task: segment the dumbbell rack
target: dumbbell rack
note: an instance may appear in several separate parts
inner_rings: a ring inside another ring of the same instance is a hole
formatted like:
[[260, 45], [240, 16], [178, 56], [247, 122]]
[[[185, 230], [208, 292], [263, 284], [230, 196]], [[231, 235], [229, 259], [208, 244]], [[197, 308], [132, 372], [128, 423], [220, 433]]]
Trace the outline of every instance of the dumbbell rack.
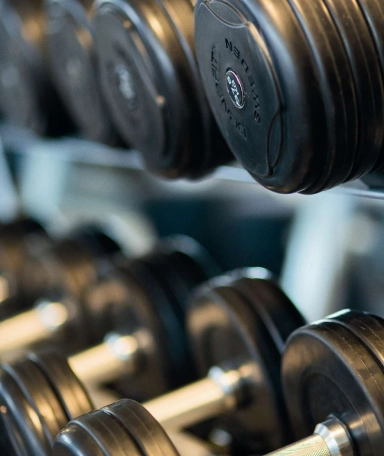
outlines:
[[[79, 175], [89, 171], [88, 179], [92, 180], [100, 173], [110, 181], [107, 189], [100, 185], [98, 196], [102, 198], [106, 192], [110, 201], [118, 200], [117, 207], [129, 206], [137, 191], [150, 193], [144, 197], [159, 199], [163, 201], [185, 195], [190, 200], [199, 199], [213, 199], [231, 205], [230, 199], [236, 194], [236, 200], [245, 203], [250, 213], [257, 215], [260, 210], [273, 214], [305, 212], [312, 211], [314, 216], [319, 212], [318, 204], [311, 204], [315, 199], [327, 197], [328, 201], [323, 209], [323, 219], [327, 218], [328, 227], [316, 226], [318, 236], [323, 237], [322, 231], [328, 230], [327, 248], [332, 249], [332, 224], [343, 224], [348, 215], [340, 215], [346, 205], [343, 197], [354, 205], [378, 205], [384, 198], [384, 185], [380, 188], [371, 188], [361, 179], [341, 186], [317, 196], [308, 197], [299, 194], [287, 195], [280, 195], [269, 191], [257, 184], [245, 170], [236, 164], [220, 167], [211, 175], [199, 182], [188, 182], [184, 180], [174, 182], [162, 180], [152, 176], [144, 169], [140, 156], [136, 151], [116, 149], [75, 137], [51, 138], [42, 138], [29, 131], [9, 125], [0, 125], [0, 135], [8, 158], [16, 159], [20, 165], [19, 189], [11, 188], [10, 193], [20, 193], [24, 211], [49, 221], [50, 214], [46, 206], [51, 207], [62, 204], [63, 189], [59, 189], [63, 179], [55, 174], [75, 174], [70, 183], [76, 187], [67, 207], [76, 202], [78, 197], [83, 200], [90, 196], [82, 185], [78, 188]], [[306, 255], [301, 223], [294, 229], [288, 244], [288, 257], [282, 275], [282, 282], [289, 294], [297, 288], [297, 280], [316, 263], [316, 253], [307, 263], [297, 259]], [[325, 291], [321, 284], [311, 287], [310, 299], [311, 303], [316, 295], [319, 303], [326, 301], [327, 312], [322, 315], [321, 308], [314, 315], [312, 311], [319, 306], [305, 304], [308, 299], [308, 293], [301, 296], [291, 294], [309, 320], [318, 318], [333, 310], [334, 303], [331, 297], [334, 290], [338, 270], [323, 264], [316, 264], [315, 269], [323, 273], [327, 269], [328, 283]], [[340, 207], [333, 212], [332, 221], [327, 213], [329, 202], [337, 201]], [[304, 226], [306, 241], [311, 243], [313, 238], [312, 226]], [[93, 194], [94, 206], [102, 212], [105, 208]], [[41, 198], [52, 199], [52, 194], [55, 199], [46, 205], [41, 205]], [[333, 255], [333, 261], [337, 264], [339, 251]], [[34, 198], [33, 194], [40, 185], [39, 195]], [[302, 247], [297, 254], [298, 237]], [[19, 198], [11, 194], [10, 198], [13, 202]], [[125, 183], [128, 184], [127, 195], [122, 195], [125, 191]], [[303, 310], [300, 301], [308, 307]], [[328, 278], [334, 273], [336, 278]], [[303, 211], [301, 206], [308, 206]]]
[[[121, 150], [85, 140], [71, 137], [56, 139], [43, 139], [24, 129], [2, 124], [0, 128], [0, 135], [7, 150], [11, 150], [15, 153], [22, 155], [37, 154], [55, 154], [56, 159], [80, 163], [130, 171], [145, 171], [140, 155], [135, 151]], [[222, 166], [215, 170], [208, 178], [241, 183], [249, 183], [254, 185], [258, 192], [268, 192], [258, 184], [241, 166], [233, 165]], [[384, 199], [384, 177], [382, 187], [372, 187], [361, 179], [345, 184], [329, 191], [374, 199]], [[292, 196], [282, 196], [282, 198], [292, 198]]]
[[[202, 182], [192, 183], [175, 183], [163, 181], [153, 178], [145, 171], [138, 152], [133, 151], [119, 150], [73, 137], [54, 139], [41, 138], [28, 131], [7, 125], [0, 125], [0, 134], [5, 150], [5, 160], [14, 159], [21, 164], [21, 169], [25, 168], [31, 185], [31, 175], [28, 170], [29, 165], [36, 159], [44, 163], [44, 159], [55, 162], [56, 166], [52, 169], [79, 167], [83, 169], [89, 168], [106, 173], [111, 177], [120, 174], [124, 179], [129, 180], [133, 178], [133, 186], [137, 180], [152, 181], [164, 188], [163, 198], [178, 192], [181, 187], [186, 186], [193, 199], [204, 193], [209, 194], [213, 189], [216, 196], [224, 186], [230, 192], [238, 187], [250, 195], [250, 202], [254, 196], [259, 201], [273, 201], [277, 203], [276, 212], [282, 207], [298, 209], [303, 201], [309, 202], [314, 200], [318, 197], [308, 197], [300, 195], [281, 195], [273, 194], [256, 183], [245, 170], [235, 165], [225, 166], [220, 167], [210, 176]], [[332, 199], [339, 195], [361, 197], [371, 200], [384, 200], [384, 189], [377, 189], [371, 188], [361, 180], [344, 185], [328, 192]], [[23, 186], [23, 179], [27, 176], [22, 172], [20, 178], [21, 189]], [[34, 212], [36, 207], [30, 205], [25, 209]], [[55, 176], [51, 176], [50, 182], [55, 181]], [[256, 204], [253, 210], [257, 212], [258, 208]], [[192, 442], [191, 455], [194, 451]], [[29, 186], [23, 192], [28, 192]], [[42, 176], [45, 171], [41, 170]]]

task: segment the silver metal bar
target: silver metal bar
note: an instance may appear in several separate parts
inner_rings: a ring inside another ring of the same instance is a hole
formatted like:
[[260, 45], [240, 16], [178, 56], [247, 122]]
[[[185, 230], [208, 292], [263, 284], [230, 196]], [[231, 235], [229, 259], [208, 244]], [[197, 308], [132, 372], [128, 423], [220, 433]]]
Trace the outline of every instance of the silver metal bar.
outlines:
[[344, 426], [335, 418], [331, 417], [331, 418], [317, 426], [313, 435], [298, 442], [268, 454], [267, 456], [350, 456], [354, 456], [353, 448], [352, 447], [349, 436]]
[[81, 380], [88, 385], [98, 385], [108, 383], [124, 375], [131, 375], [135, 370], [136, 362], [136, 356], [139, 349], [139, 345], [135, 337], [131, 336], [123, 336], [115, 333], [111, 333], [105, 338], [103, 343], [80, 353], [69, 358], [68, 361], [72, 369]]
[[322, 437], [318, 435], [314, 434], [313, 435], [294, 444], [285, 447], [281, 449], [268, 454], [267, 456], [329, 456], [333, 456], [330, 451], [326, 443]]
[[14, 317], [8, 319], [0, 323], [0, 355], [3, 360], [7, 360], [12, 359], [15, 354], [33, 344], [44, 340], [68, 321], [68, 312], [65, 306], [58, 302], [52, 302], [48, 303], [43, 303], [31, 310], [22, 313]]
[[236, 371], [230, 371], [226, 372], [217, 367], [210, 370], [209, 377], [155, 399], [144, 404], [147, 409], [166, 429], [177, 430], [183, 429], [205, 420], [218, 416], [230, 410], [234, 409], [237, 405], [236, 393], [240, 385], [241, 379], [240, 373]]

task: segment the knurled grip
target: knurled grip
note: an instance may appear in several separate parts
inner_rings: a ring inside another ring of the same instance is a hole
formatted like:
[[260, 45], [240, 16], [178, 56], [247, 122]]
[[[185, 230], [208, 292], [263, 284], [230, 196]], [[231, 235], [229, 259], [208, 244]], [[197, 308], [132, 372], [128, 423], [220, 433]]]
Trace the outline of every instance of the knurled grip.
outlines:
[[315, 434], [296, 443], [283, 448], [274, 452], [269, 453], [269, 454], [265, 456], [331, 456], [332, 455], [326, 443], [323, 438]]

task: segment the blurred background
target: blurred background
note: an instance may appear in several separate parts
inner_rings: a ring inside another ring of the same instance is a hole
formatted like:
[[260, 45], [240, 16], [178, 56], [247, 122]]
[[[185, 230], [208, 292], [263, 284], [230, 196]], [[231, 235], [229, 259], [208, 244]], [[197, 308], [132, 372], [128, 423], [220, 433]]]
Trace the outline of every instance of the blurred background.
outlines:
[[318, 319], [334, 311], [347, 307], [370, 310], [383, 315], [380, 302], [384, 293], [383, 252], [381, 241], [384, 237], [384, 204], [378, 193], [367, 191], [360, 182], [353, 187], [342, 187], [316, 196], [278, 195], [263, 189], [252, 180], [245, 171], [235, 166], [221, 167], [209, 178], [193, 184], [186, 181], [171, 182], [154, 178], [144, 171], [138, 155], [78, 139], [41, 139], [30, 132], [19, 128], [3, 125], [0, 130], [3, 141], [0, 166], [2, 189], [0, 196], [0, 216], [2, 221], [8, 221], [21, 212], [36, 217], [59, 233], [84, 220], [109, 220], [128, 237], [138, 254], [148, 251], [158, 237], [179, 233], [191, 235], [205, 245], [227, 270], [245, 266], [262, 266], [271, 269], [279, 278], [285, 290], [310, 321]]

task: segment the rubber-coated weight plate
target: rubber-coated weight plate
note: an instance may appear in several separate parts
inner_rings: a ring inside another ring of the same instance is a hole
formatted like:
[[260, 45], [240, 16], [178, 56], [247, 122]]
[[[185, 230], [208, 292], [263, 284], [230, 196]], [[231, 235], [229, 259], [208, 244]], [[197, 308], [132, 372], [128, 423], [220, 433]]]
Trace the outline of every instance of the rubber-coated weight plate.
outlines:
[[149, 268], [162, 284], [170, 297], [170, 301], [174, 303], [174, 311], [183, 323], [185, 319], [185, 310], [187, 303], [187, 299], [192, 289], [201, 283], [222, 272], [208, 253], [200, 244], [191, 238], [180, 235], [168, 238], [160, 242], [154, 252], [143, 258]]
[[2, 408], [1, 419], [1, 448], [4, 454], [15, 454], [18, 456], [42, 455], [47, 454], [51, 446], [44, 433], [37, 412], [29, 403], [23, 392], [11, 375], [1, 369], [0, 372], [0, 403]]
[[[349, 175], [355, 156], [357, 133], [356, 101], [348, 61], [338, 34], [331, 19], [320, 3], [294, 2], [274, 2], [261, 0], [257, 2], [243, 2], [232, 0], [229, 4], [225, 2], [198, 2], [196, 9], [196, 49], [206, 91], [217, 120], [232, 150], [244, 167], [261, 183], [272, 190], [285, 193], [297, 191], [314, 193], [341, 183]], [[206, 33], [210, 29], [209, 40]], [[283, 17], [284, 21], [276, 20]]]
[[[164, 251], [167, 255], [170, 267], [178, 273], [182, 279], [183, 284], [187, 286], [186, 291], [189, 295], [190, 289], [210, 278], [220, 275], [222, 271], [210, 254], [204, 247], [193, 239], [183, 235], [177, 235], [170, 238], [165, 239], [161, 244], [165, 250]], [[185, 304], [180, 298], [180, 302], [185, 308]]]
[[62, 104], [52, 86], [47, 65], [45, 61], [44, 48], [45, 18], [42, 9], [42, 1], [19, 1], [3, 0], [0, 4], [0, 42], [2, 43], [0, 51], [0, 109], [6, 121], [23, 127], [32, 129], [40, 134], [59, 135], [71, 132], [73, 127]]
[[[143, 330], [151, 335], [159, 351], [163, 351], [163, 366], [161, 375], [167, 379], [168, 389], [172, 389], [191, 380], [191, 361], [188, 355], [188, 349], [184, 342], [185, 338], [184, 324], [174, 310], [174, 303], [164, 287], [157, 277], [145, 263], [138, 259], [131, 262], [126, 274], [133, 276], [135, 281], [142, 286], [146, 298], [139, 302], [132, 300], [126, 303], [125, 308], [121, 309], [122, 314], [117, 308], [116, 319], [116, 324], [125, 325], [126, 321], [136, 331]], [[153, 370], [148, 369], [147, 374], [150, 373], [152, 388], [154, 385]], [[145, 385], [146, 379], [136, 378], [135, 382]], [[124, 320], [121, 315], [125, 315]]]
[[343, 311], [326, 318], [334, 320], [344, 325], [360, 339], [361, 343], [365, 345], [377, 359], [380, 365], [384, 365], [384, 322], [382, 318], [366, 313], [348, 310], [349, 311]]
[[[382, 79], [384, 76], [384, 38], [382, 25], [384, 21], [384, 7], [380, 0], [358, 0], [361, 9], [370, 30], [371, 36], [374, 41], [375, 45], [376, 52], [380, 62]], [[383, 158], [384, 157], [380, 156], [376, 164], [376, 168], [377, 167], [383, 164]]]
[[283, 381], [286, 400], [296, 438], [302, 438], [312, 433], [316, 425], [333, 415], [340, 419], [351, 433], [357, 454], [382, 455], [384, 420], [384, 379], [382, 367], [363, 342], [342, 324], [334, 320], [325, 320], [298, 330], [289, 340], [282, 364]]
[[361, 176], [374, 168], [381, 150], [383, 142], [382, 126], [384, 121], [383, 116], [383, 84], [378, 56], [368, 27], [357, 0], [347, 1], [324, 0], [338, 29], [349, 59], [354, 79], [358, 104], [358, 112], [360, 120], [358, 150], [355, 162], [351, 174], [346, 180]]
[[20, 36], [12, 38], [12, 35], [20, 33], [21, 21], [14, 9], [9, 6], [6, 1], [2, 1], [0, 5], [0, 39], [2, 44], [0, 51], [0, 72], [1, 76], [0, 81], [0, 111], [8, 122], [30, 128], [41, 134], [45, 128], [45, 122], [43, 114], [40, 109], [35, 77], [33, 70], [28, 64], [28, 55], [31, 51]]
[[[320, 93], [308, 86], [307, 81], [311, 80], [315, 86], [319, 86], [317, 70], [312, 62], [311, 50], [299, 25], [287, 2], [246, 2], [232, 1], [231, 3], [198, 1], [195, 10], [195, 40], [197, 57], [204, 86], [209, 102], [222, 133], [235, 156], [254, 178], [271, 190], [286, 193], [305, 190], [318, 176], [324, 165], [324, 159], [329, 153], [329, 132], [325, 121], [326, 109]], [[275, 17], [284, 17], [284, 21], [274, 21]], [[279, 44], [275, 50], [273, 44]], [[256, 16], [257, 24], [253, 24]]]
[[41, 370], [29, 360], [25, 359], [12, 365], [2, 365], [1, 372], [0, 400], [6, 412], [1, 413], [1, 418], [6, 426], [13, 422], [16, 427], [8, 429], [10, 441], [17, 445], [20, 439], [22, 446], [29, 449], [25, 456], [37, 455], [41, 456], [50, 454], [54, 439], [68, 421], [65, 413]]
[[[186, 67], [182, 72], [182, 76], [188, 86], [186, 93], [187, 100], [189, 105], [190, 117], [188, 124], [189, 128], [192, 129], [191, 138], [190, 154], [188, 167], [196, 168], [195, 174], [202, 174], [206, 173], [216, 166], [225, 162], [233, 159], [224, 140], [213, 119], [205, 96], [195, 56], [194, 41], [194, 20], [193, 16], [194, 6], [190, 0], [157, 0], [158, 5], [160, 6], [170, 22], [184, 54]], [[178, 66], [180, 69], [180, 62]]]
[[193, 21], [192, 9], [185, 2], [173, 3], [169, 10], [164, 3], [147, 0], [131, 0], [123, 3], [111, 0], [98, 1], [94, 20], [97, 36], [96, 42], [99, 56], [101, 75], [107, 102], [111, 109], [115, 122], [126, 142], [141, 152], [148, 168], [155, 173], [168, 178], [188, 177], [197, 178], [209, 172], [214, 167], [231, 159], [230, 154], [221, 137], [213, 126], [203, 99], [202, 91], [197, 83], [195, 62], [193, 60], [193, 52], [189, 47], [188, 26], [182, 26], [187, 32], [185, 37], [178, 25]]
[[160, 425], [145, 408], [136, 402], [129, 400], [122, 400], [102, 409], [107, 415], [112, 416], [120, 422], [141, 450], [143, 455], [148, 456], [178, 456], [178, 453], [166, 433]]
[[290, 0], [291, 5], [311, 47], [313, 58], [318, 68], [319, 86], [327, 107], [326, 112], [328, 119], [328, 127], [335, 139], [332, 147], [332, 151], [327, 162], [323, 178], [307, 189], [304, 193], [312, 193], [332, 187], [344, 181], [350, 173], [356, 154], [356, 148], [359, 131], [357, 114], [356, 95], [349, 61], [337, 29], [329, 13], [322, 0], [311, 1], [307, 0]]
[[90, 9], [92, 1], [88, 2], [88, 10], [84, 7], [84, 2], [79, 0], [51, 0], [46, 2], [47, 24], [48, 32], [47, 41], [51, 66], [55, 84], [81, 132], [88, 138], [92, 140], [112, 144], [116, 141], [116, 137], [107, 114], [99, 85], [94, 48], [94, 33], [90, 18]]
[[67, 417], [67, 421], [91, 411], [94, 407], [85, 388], [70, 367], [68, 363], [67, 358], [52, 350], [44, 350], [37, 352], [28, 354], [28, 358], [40, 368], [46, 377], [52, 389], [55, 393]]
[[279, 376], [280, 355], [267, 332], [266, 328], [252, 307], [236, 290], [228, 280], [222, 278], [200, 287], [192, 299], [187, 321], [193, 350], [199, 371], [202, 376], [206, 375], [209, 369], [214, 366], [227, 364], [233, 368], [246, 367], [249, 371], [247, 397], [241, 399], [241, 405], [238, 410], [225, 417], [229, 430], [236, 440], [253, 452], [263, 453], [284, 444], [285, 424], [275, 380]]
[[[260, 336], [262, 341], [261, 345], [264, 352], [264, 359], [267, 359], [270, 370], [270, 379], [274, 385], [277, 401], [280, 405], [276, 408], [277, 416], [274, 426], [270, 425], [271, 429], [279, 429], [281, 442], [288, 442], [291, 431], [288, 426], [280, 426], [281, 417], [286, 415], [280, 379], [280, 371], [281, 357], [284, 351], [286, 340], [291, 333], [306, 323], [294, 305], [275, 282], [270, 272], [261, 268], [249, 268], [236, 271], [229, 275], [231, 281], [230, 285], [243, 297], [265, 327]], [[276, 433], [272, 432], [272, 439], [276, 441]]]
[[265, 277], [265, 272], [256, 268], [251, 268], [241, 271], [236, 281], [236, 288], [249, 302], [262, 320], [275, 344], [280, 354], [283, 355], [287, 339], [293, 332], [305, 324], [305, 320], [296, 307], [274, 281], [272, 276]]
[[81, 455], [104, 456], [144, 456], [130, 436], [128, 436], [124, 429], [118, 421], [101, 410], [99, 410], [80, 417], [70, 422], [66, 428], [60, 433], [55, 442], [53, 449], [53, 456], [76, 456]]
[[[141, 401], [159, 395], [168, 390], [169, 386], [167, 374], [170, 361], [167, 357], [166, 337], [161, 321], [152, 310], [151, 298], [147, 295], [145, 287], [127, 273], [123, 273], [104, 279], [88, 293], [84, 301], [89, 313], [94, 314], [92, 331], [97, 335], [101, 336], [104, 328], [107, 332], [112, 330], [126, 334], [132, 334], [138, 338], [139, 344], [143, 351], [137, 362], [137, 368], [133, 377], [122, 378], [115, 387], [124, 394]], [[164, 298], [162, 292], [157, 285], [151, 282], [146, 286], [151, 286], [156, 293], [159, 302], [164, 303]]]

